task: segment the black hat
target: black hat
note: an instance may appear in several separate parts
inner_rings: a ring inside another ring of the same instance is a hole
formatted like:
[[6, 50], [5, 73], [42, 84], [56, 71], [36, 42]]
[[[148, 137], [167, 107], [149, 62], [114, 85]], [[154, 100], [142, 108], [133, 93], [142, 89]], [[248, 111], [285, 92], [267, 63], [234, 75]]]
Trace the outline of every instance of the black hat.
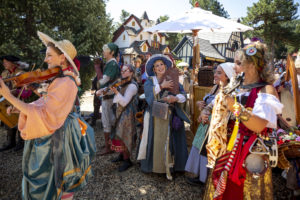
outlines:
[[20, 61], [20, 58], [17, 57], [12, 55], [4, 55], [6, 56], [1, 56], [0, 58], [3, 62], [4, 59], [11, 62], [16, 62]]

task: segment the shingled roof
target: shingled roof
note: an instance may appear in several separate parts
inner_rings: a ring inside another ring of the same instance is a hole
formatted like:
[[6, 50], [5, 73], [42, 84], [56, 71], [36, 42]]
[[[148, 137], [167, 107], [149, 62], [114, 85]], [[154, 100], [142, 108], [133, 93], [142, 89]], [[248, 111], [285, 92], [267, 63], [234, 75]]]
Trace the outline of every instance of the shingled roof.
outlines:
[[147, 14], [145, 10], [141, 18], [142, 19], [144, 19], [149, 21], [148, 15]]
[[124, 26], [125, 30], [127, 31], [128, 35], [135, 36], [141, 31], [141, 29], [137, 30], [135, 28], [127, 26]]
[[123, 48], [118, 49], [120, 50], [122, 54], [144, 54], [147, 52], [142, 52], [140, 48], [143, 44], [145, 42], [146, 42], [150, 50], [150, 46], [147, 41], [148, 40], [144, 40], [142, 41], [135, 41], [129, 46], [131, 47]]
[[[208, 57], [218, 59], [226, 60], [226, 58], [221, 55], [210, 43], [208, 40], [206, 40], [199, 38], [200, 50], [200, 55], [203, 57]], [[193, 46], [193, 40], [191, 36], [185, 36], [178, 45], [177, 45], [173, 51], [176, 55], [177, 53], [185, 42], [188, 41], [191, 46]]]

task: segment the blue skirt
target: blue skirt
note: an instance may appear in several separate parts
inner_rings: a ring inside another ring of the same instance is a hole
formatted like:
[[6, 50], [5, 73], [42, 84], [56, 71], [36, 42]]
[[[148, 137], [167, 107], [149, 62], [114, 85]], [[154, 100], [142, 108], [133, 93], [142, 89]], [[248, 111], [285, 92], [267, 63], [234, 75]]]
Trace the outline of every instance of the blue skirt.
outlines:
[[204, 183], [205, 183], [207, 178], [208, 168], [206, 167], [207, 163], [207, 157], [200, 154], [199, 149], [193, 146], [192, 146], [187, 162], [185, 167], [185, 171], [190, 172], [199, 176], [199, 180]]

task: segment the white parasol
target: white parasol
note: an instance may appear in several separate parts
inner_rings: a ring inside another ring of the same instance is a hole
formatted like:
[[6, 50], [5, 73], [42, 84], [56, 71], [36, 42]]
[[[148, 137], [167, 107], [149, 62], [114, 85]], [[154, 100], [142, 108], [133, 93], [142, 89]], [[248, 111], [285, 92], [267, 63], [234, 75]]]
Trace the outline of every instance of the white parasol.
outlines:
[[157, 32], [180, 33], [190, 33], [194, 30], [206, 31], [227, 32], [244, 32], [249, 30], [253, 30], [253, 28], [234, 21], [229, 19], [212, 14], [212, 12], [204, 10], [197, 7], [195, 7], [185, 13], [184, 16], [179, 17], [175, 19], [171, 19], [144, 30], [150, 32]]

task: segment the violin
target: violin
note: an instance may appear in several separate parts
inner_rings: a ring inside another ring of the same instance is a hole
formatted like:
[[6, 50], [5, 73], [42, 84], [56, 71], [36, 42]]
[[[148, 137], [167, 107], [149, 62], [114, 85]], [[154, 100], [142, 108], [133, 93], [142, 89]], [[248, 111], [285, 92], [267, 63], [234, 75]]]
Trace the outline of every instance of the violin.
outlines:
[[119, 79], [114, 82], [109, 86], [106, 87], [102, 89], [102, 95], [99, 96], [102, 97], [106, 95], [111, 89], [110, 88], [114, 87], [116, 88], [126, 84], [126, 83], [130, 82], [132, 77], [126, 77], [128, 78], [120, 79]]
[[4, 79], [3, 80], [4, 82], [11, 81], [15, 81], [15, 85], [16, 87], [20, 87], [25, 85], [33, 83], [37, 83], [45, 81], [60, 74], [61, 72], [61, 68], [59, 67], [53, 67], [55, 68], [50, 68], [46, 70], [42, 71], [38, 70], [24, 73], [16, 76]]

